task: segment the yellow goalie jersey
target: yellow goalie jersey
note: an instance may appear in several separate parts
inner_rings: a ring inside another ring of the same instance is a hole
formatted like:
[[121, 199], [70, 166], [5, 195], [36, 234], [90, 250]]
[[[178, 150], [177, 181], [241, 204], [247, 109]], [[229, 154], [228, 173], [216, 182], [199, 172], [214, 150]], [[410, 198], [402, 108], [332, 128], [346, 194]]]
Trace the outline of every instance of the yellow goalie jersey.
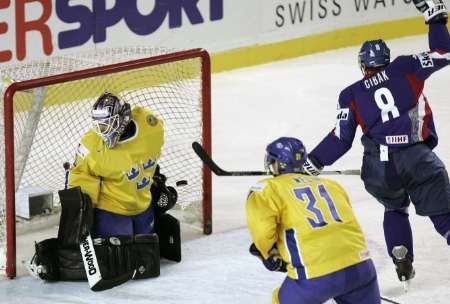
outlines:
[[80, 186], [83, 192], [89, 195], [95, 207], [101, 209], [118, 214], [129, 216], [139, 214], [148, 208], [151, 201], [151, 195], [150, 188], [158, 159], [160, 155], [164, 139], [163, 122], [150, 111], [142, 107], [135, 106], [131, 113], [131, 117], [136, 126], [136, 134], [132, 137], [118, 142], [112, 149], [108, 149], [99, 135], [91, 129], [84, 135], [78, 147], [74, 166], [70, 169], [69, 180], [69, 187]]
[[346, 192], [339, 184], [331, 180], [299, 174], [285, 174], [261, 181], [251, 188], [247, 201], [246, 207], [248, 227], [254, 243], [266, 260], [272, 247], [276, 244], [282, 259], [288, 263], [288, 276], [293, 279], [308, 279], [323, 276], [361, 262], [369, 258], [369, 253], [367, 249], [363, 233], [355, 217]]

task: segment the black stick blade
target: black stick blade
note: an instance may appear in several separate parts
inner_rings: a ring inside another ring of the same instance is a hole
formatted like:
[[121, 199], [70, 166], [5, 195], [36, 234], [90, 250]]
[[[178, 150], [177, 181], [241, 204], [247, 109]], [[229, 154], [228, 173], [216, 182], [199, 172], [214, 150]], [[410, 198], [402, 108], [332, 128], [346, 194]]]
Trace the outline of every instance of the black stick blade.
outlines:
[[194, 151], [197, 155], [208, 167], [212, 172], [218, 176], [251, 176], [266, 175], [270, 175], [270, 173], [263, 171], [228, 171], [224, 170], [217, 165], [208, 154], [201, 145], [201, 144], [197, 142], [193, 142], [192, 147]]
[[[197, 155], [203, 162], [212, 172], [218, 176], [252, 176], [271, 175], [271, 173], [266, 171], [227, 171], [218, 166], [208, 154], [199, 142], [193, 142], [192, 147], [194, 151]], [[360, 175], [360, 170], [356, 169], [351, 169], [349, 170], [341, 170], [325, 171], [325, 170], [320, 173], [323, 175]]]

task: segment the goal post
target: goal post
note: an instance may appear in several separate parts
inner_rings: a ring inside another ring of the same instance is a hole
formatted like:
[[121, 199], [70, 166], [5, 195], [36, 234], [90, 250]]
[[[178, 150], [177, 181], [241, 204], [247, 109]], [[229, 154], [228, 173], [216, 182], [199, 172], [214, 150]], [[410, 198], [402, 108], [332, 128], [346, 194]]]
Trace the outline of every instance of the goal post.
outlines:
[[176, 187], [176, 181], [186, 180], [188, 184], [177, 188], [179, 199], [173, 213], [182, 222], [208, 234], [212, 233], [211, 184], [211, 173], [196, 156], [191, 147], [192, 141], [199, 141], [211, 153], [211, 72], [209, 55], [204, 49], [196, 49], [174, 52], [166, 50], [141, 47], [130, 47], [54, 57], [28, 64], [1, 68], [0, 76], [16, 80], [3, 90], [3, 130], [0, 134], [0, 144], [5, 148], [0, 150], [0, 159], [5, 173], [0, 175], [0, 254], [6, 254], [6, 258], [0, 257], [0, 267], [10, 279], [16, 276], [16, 195], [19, 190], [29, 187], [40, 187], [56, 193], [64, 187], [64, 162], [73, 161], [78, 142], [91, 125], [90, 110], [97, 97], [105, 91], [109, 91], [130, 104], [148, 107], [165, 121], [165, 141], [159, 162], [162, 173], [168, 177], [167, 183]]

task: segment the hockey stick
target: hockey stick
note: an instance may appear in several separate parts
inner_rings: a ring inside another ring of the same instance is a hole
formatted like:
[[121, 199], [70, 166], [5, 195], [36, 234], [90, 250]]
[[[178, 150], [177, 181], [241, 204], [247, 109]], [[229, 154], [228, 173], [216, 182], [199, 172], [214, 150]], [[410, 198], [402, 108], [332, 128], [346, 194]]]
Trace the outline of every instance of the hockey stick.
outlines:
[[[388, 303], [397, 304], [402, 304], [400, 303], [385, 297], [382, 296], [380, 297], [382, 301], [384, 301]], [[337, 302], [333, 299], [331, 302], [331, 303], [336, 304]]]
[[400, 303], [385, 297], [381, 296], [381, 300], [386, 302], [389, 303], [396, 304], [400, 304]]
[[[209, 168], [212, 172], [218, 176], [252, 176], [267, 175], [271, 175], [271, 173], [267, 171], [227, 171], [219, 167], [212, 159], [204, 149], [199, 142], [193, 142], [192, 147], [194, 151], [197, 155]], [[360, 175], [360, 170], [337, 170], [333, 171], [322, 171], [321, 174], [328, 175]]]

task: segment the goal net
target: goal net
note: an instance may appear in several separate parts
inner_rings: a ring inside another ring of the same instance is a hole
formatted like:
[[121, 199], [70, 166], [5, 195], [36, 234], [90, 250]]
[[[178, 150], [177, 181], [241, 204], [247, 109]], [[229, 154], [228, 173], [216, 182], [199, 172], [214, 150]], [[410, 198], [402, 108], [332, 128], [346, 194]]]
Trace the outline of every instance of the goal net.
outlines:
[[88, 52], [49, 58], [24, 64], [2, 67], [0, 71], [1, 81], [0, 89], [4, 106], [0, 107], [1, 118], [0, 129], [0, 163], [2, 167], [0, 177], [0, 269], [5, 271], [8, 277], [15, 277], [16, 235], [15, 199], [20, 191], [31, 188], [45, 189], [54, 193], [54, 205], [59, 206], [57, 191], [64, 188], [65, 179], [64, 162], [73, 162], [78, 142], [91, 125], [90, 110], [97, 97], [105, 91], [111, 92], [130, 104], [146, 106], [163, 119], [165, 128], [165, 142], [159, 162], [162, 173], [167, 176], [167, 184], [175, 187], [176, 181], [187, 180], [187, 185], [177, 187], [179, 198], [173, 213], [181, 222], [199, 229], [207, 234], [211, 233], [211, 176], [191, 148], [192, 141], [199, 141], [210, 150], [210, 66], [208, 53], [201, 49], [173, 52], [161, 48], [131, 47]]

